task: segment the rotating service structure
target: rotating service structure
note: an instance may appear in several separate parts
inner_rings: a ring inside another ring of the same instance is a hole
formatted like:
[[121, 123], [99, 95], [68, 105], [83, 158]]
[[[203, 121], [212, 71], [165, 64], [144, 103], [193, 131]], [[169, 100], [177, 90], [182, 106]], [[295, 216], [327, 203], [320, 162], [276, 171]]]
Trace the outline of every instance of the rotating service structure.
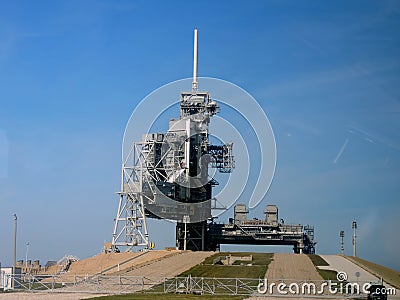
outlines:
[[218, 183], [214, 179], [209, 177], [209, 168], [217, 168], [220, 172], [227, 173], [232, 172], [234, 165], [234, 160], [232, 152], [233, 143], [218, 145], [211, 145], [209, 141], [209, 128], [210, 118], [220, 111], [216, 101], [212, 100], [208, 92], [198, 91], [197, 72], [197, 30], [195, 30], [194, 71], [192, 91], [180, 93], [180, 119], [171, 119], [167, 133], [153, 133], [143, 134], [141, 142], [134, 142], [131, 150], [123, 164], [119, 205], [111, 244], [114, 251], [121, 246], [127, 247], [140, 246], [149, 247], [149, 237], [147, 228], [146, 217], [170, 219], [176, 222], [176, 239], [178, 249], [191, 250], [207, 250], [207, 220], [211, 219], [212, 199], [212, 187]]
[[[245, 212], [240, 213], [240, 209], [247, 211], [240, 205], [235, 207], [235, 222], [227, 224], [214, 224], [211, 210], [218, 207], [212, 193], [213, 187], [219, 183], [208, 172], [213, 168], [222, 173], [231, 173], [235, 167], [232, 142], [215, 145], [209, 142], [209, 129], [211, 118], [219, 112], [219, 104], [205, 91], [199, 91], [197, 77], [197, 28], [194, 37], [194, 57], [192, 90], [179, 93], [180, 113], [179, 118], [170, 120], [167, 132], [143, 134], [140, 142], [132, 142], [129, 153], [124, 159], [121, 171], [121, 186], [117, 214], [115, 221], [110, 251], [120, 251], [121, 247], [127, 251], [140, 247], [147, 249], [152, 248], [147, 227], [147, 218], [167, 219], [176, 222], [176, 248], [182, 250], [204, 251], [219, 249], [219, 244], [232, 243], [247, 243], [252, 244], [263, 243], [258, 237], [260, 232], [268, 232], [270, 236], [263, 239], [265, 244], [273, 244], [274, 241], [279, 242], [279, 238], [271, 239], [272, 233], [285, 239], [290, 228], [278, 222], [272, 223], [267, 219], [265, 223], [251, 224], [247, 221]], [[295, 227], [297, 235], [286, 244], [294, 245], [295, 252], [309, 252], [309, 245], [315, 246], [312, 236], [311, 244], [307, 242], [307, 233], [300, 227]], [[253, 234], [257, 238], [250, 238]]]

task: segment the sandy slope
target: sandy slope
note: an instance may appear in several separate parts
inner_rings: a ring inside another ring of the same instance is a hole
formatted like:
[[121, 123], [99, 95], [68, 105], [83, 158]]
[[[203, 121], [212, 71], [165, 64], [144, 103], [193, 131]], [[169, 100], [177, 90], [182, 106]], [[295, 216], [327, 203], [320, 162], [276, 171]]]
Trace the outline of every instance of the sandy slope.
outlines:
[[144, 276], [142, 275], [151, 276], [174, 277], [196, 265], [202, 262], [205, 258], [214, 254], [216, 252], [181, 252], [176, 254], [140, 267], [133, 270], [124, 274], [126, 276]]
[[265, 277], [269, 279], [277, 279], [310, 280], [323, 280], [323, 279], [316, 270], [315, 267], [307, 255], [303, 254], [298, 254], [276, 253], [273, 258], [273, 260], [269, 266], [267, 271]]

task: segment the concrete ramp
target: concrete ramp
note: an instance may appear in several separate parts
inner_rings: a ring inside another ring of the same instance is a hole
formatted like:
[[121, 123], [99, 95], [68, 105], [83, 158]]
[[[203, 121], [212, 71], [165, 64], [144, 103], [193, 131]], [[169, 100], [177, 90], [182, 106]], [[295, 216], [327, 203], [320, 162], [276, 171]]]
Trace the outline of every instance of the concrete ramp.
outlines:
[[[339, 272], [345, 272], [347, 275], [347, 281], [352, 282], [379, 282], [380, 279], [354, 263], [342, 256], [338, 255], [320, 255], [330, 266], [321, 266], [318, 268], [322, 269], [333, 270]], [[387, 299], [400, 299], [400, 290], [396, 289], [395, 295], [389, 295]], [[387, 287], [394, 288], [386, 283], [385, 282], [385, 286]], [[356, 276], [356, 272], [359, 272], [359, 277]]]
[[[345, 272], [348, 277], [348, 281], [353, 282], [357, 282], [357, 280], [361, 282], [368, 282], [379, 281], [379, 278], [378, 278], [360, 267], [350, 261], [344, 257], [339, 255], [320, 255], [320, 257], [324, 259], [330, 266], [319, 266], [320, 269], [333, 270], [339, 272]], [[355, 276], [356, 272], [360, 272], [360, 277], [358, 278]]]
[[[75, 280], [73, 276], [92, 276], [97, 274], [110, 275], [114, 275], [120, 273], [124, 273], [124, 270], [129, 270], [142, 265], [148, 264], [166, 257], [177, 255], [181, 252], [179, 251], [151, 250], [153, 251], [141, 252], [108, 253], [102, 253], [92, 257], [78, 261], [72, 263], [67, 273], [61, 275], [66, 282], [70, 282], [71, 280]], [[141, 276], [146, 274], [140, 274]]]
[[266, 273], [265, 278], [277, 280], [283, 279], [288, 280], [301, 280], [314, 281], [323, 280], [323, 279], [316, 270], [315, 266], [313, 264], [307, 255], [303, 254], [295, 254], [279, 253], [275, 253], [273, 257], [273, 261], [269, 264], [268, 269]]
[[126, 273], [122, 274], [125, 276], [144, 276], [167, 277], [174, 277], [198, 264], [202, 262], [206, 258], [216, 253], [214, 252], [204, 252], [206, 251], [193, 252], [179, 252], [174, 255], [163, 258], [156, 261], [150, 262], [147, 264], [139, 266]]

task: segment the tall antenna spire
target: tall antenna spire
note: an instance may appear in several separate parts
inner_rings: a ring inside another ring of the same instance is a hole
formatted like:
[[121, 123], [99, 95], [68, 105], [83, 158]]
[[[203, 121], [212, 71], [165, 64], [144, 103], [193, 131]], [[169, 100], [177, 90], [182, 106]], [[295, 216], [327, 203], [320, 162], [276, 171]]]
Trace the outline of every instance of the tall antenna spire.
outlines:
[[195, 92], [196, 92], [198, 88], [197, 75], [198, 57], [198, 31], [196, 28], [194, 31], [194, 48], [193, 67], [193, 74], [192, 91]]

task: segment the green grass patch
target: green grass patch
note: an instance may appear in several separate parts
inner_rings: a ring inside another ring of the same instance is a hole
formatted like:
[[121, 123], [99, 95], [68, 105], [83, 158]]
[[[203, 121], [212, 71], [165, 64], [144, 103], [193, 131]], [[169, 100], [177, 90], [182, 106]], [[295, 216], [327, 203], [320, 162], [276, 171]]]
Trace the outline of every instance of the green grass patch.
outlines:
[[130, 299], [135, 300], [139, 300], [162, 299], [170, 300], [179, 299], [183, 300], [187, 299], [190, 300], [194, 299], [209, 300], [207, 299], [230, 300], [240, 300], [246, 298], [246, 296], [223, 296], [219, 295], [214, 296], [210, 295], [204, 295], [182, 294], [166, 294], [162, 293], [156, 294], [142, 294], [137, 293], [137, 294], [117, 295], [98, 297], [89, 299], [102, 300], [126, 300]]
[[233, 256], [247, 256], [252, 255], [252, 260], [251, 262], [247, 262], [247, 261], [244, 263], [252, 263], [254, 265], [261, 265], [265, 264], [266, 259], [272, 260], [273, 254], [271, 253], [264, 253], [244, 252], [220, 252], [206, 258], [205, 259], [201, 264], [213, 264], [214, 259], [220, 256], [227, 256], [230, 254]]
[[337, 272], [332, 270], [325, 270], [317, 268], [318, 273], [319, 273], [324, 280], [331, 280], [336, 282], [337, 280]]
[[197, 265], [189, 270], [184, 272], [178, 276], [184, 277], [190, 275], [194, 277], [200, 277], [223, 278], [263, 278], [265, 274], [267, 269], [267, 265], [261, 266], [240, 266], [234, 265], [230, 266], [216, 265], [215, 266], [211, 265]]
[[[273, 260], [273, 254], [269, 253], [234, 252], [221, 252], [209, 257], [208, 257], [200, 264], [178, 275], [178, 277], [185, 277], [190, 275], [193, 277], [228, 278], [255, 278], [256, 282], [260, 278], [264, 278], [268, 265]], [[178, 299], [199, 299], [203, 300], [212, 299], [226, 300], [237, 299], [243, 299], [249, 296], [203, 295], [163, 293], [164, 288], [164, 284], [160, 284], [151, 288], [150, 293], [137, 293], [125, 295], [114, 295], [94, 298], [97, 300], [120, 300], [135, 299], [139, 300], [156, 299], [165, 299], [169, 300]], [[213, 260], [219, 256], [225, 256], [230, 254], [233, 256], [245, 256], [252, 255], [252, 261], [239, 261], [239, 265], [231, 265], [227, 266], [223, 265], [213, 265]]]
[[324, 280], [331, 280], [336, 282], [337, 280], [337, 272], [332, 270], [326, 270], [318, 268], [318, 266], [329, 266], [329, 265], [323, 258], [318, 255], [314, 254], [310, 254], [306, 255], [308, 256], [316, 268], [318, 272]]
[[[318, 266], [329, 266], [329, 265], [323, 258], [318, 255], [314, 254], [308, 254], [308, 256], [316, 268], [318, 273], [319, 273], [324, 280], [330, 280], [333, 282], [339, 283], [339, 281], [337, 279], [337, 271], [331, 270], [327, 270], [318, 268]], [[342, 283], [346, 283], [348, 282], [344, 282]]]
[[[178, 277], [183, 277], [191, 275], [193, 277], [229, 278], [264, 278], [268, 265], [272, 260], [274, 254], [268, 253], [259, 253], [237, 252], [233, 253], [227, 252], [221, 252], [209, 257], [208, 257], [200, 264], [195, 266], [179, 275]], [[214, 259], [220, 256], [226, 256], [230, 254], [233, 256], [244, 256], [253, 255], [253, 261], [245, 261], [232, 265], [212, 265]], [[243, 266], [239, 264], [243, 262]]]
[[358, 257], [345, 257], [356, 264], [362, 268], [374, 274], [379, 278], [381, 277], [385, 280], [384, 281], [397, 288], [400, 288], [400, 272], [369, 261], [362, 259]]
[[308, 256], [312, 262], [315, 266], [329, 266], [329, 265], [323, 258], [318, 255], [314, 254], [308, 254]]

